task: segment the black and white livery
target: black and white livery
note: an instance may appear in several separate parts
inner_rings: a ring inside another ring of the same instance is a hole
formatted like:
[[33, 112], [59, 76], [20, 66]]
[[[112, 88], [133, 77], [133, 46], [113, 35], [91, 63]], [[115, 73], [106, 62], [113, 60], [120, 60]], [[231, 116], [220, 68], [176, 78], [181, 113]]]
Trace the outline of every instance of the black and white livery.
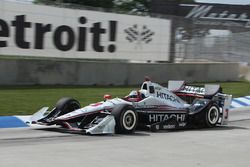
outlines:
[[140, 90], [133, 90], [128, 95], [123, 98], [113, 98], [112, 100], [110, 95], [104, 95], [105, 100], [97, 103], [91, 104], [82, 108], [77, 100], [70, 98], [64, 98], [60, 99], [52, 110], [48, 112], [48, 107], [44, 107], [32, 116], [32, 123], [47, 125], [60, 125], [65, 128], [72, 130], [84, 131], [87, 134], [102, 134], [125, 133], [132, 133], [138, 128], [146, 128], [153, 131], [184, 128], [191, 127], [214, 127], [218, 125], [226, 124], [228, 119], [228, 113], [231, 102], [232, 95], [223, 94], [219, 85], [206, 85], [203, 88], [190, 86], [185, 85], [183, 81], [169, 81], [168, 88], [162, 86], [147, 79], [142, 85]]

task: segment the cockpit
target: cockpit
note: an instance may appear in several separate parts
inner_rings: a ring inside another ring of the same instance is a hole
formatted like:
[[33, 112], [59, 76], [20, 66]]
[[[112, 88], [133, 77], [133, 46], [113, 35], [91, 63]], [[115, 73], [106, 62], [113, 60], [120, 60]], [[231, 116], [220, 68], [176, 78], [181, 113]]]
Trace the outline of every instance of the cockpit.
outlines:
[[148, 90], [133, 90], [128, 94], [130, 95], [128, 95], [123, 99], [131, 102], [138, 102], [150, 96], [149, 95], [147, 91]]
[[150, 96], [150, 94], [151, 94], [155, 93], [155, 89], [153, 85], [152, 85], [150, 80], [149, 79], [145, 79], [145, 81], [142, 85], [140, 90], [134, 90], [129, 93], [129, 95], [125, 96], [124, 100], [131, 102], [138, 102]]

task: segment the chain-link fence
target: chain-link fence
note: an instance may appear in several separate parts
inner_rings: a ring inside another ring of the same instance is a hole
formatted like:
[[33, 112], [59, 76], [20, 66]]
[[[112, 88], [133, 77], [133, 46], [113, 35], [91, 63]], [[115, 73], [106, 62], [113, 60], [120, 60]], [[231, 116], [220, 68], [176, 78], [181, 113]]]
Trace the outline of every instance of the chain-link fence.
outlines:
[[245, 62], [250, 63], [250, 30], [249, 32], [233, 33], [226, 35], [220, 35], [200, 37], [195, 37], [191, 39], [187, 40], [177, 41], [175, 47], [175, 61], [209, 61], [232, 62]]

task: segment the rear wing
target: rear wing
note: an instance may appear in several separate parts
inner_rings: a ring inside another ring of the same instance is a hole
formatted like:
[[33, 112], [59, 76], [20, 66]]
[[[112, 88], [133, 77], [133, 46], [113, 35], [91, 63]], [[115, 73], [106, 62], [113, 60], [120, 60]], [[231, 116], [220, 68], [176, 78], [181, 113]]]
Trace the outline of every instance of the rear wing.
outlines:
[[168, 83], [168, 90], [169, 90], [175, 93], [179, 93], [190, 94], [204, 96], [213, 96], [217, 93], [221, 92], [222, 90], [223, 89], [219, 86], [221, 85], [213, 84], [205, 84], [205, 86], [203, 87], [190, 86], [186, 85], [184, 81], [173, 81], [171, 79]]
[[222, 87], [221, 89], [220, 85], [214, 84], [205, 84], [205, 86], [203, 87], [190, 86], [186, 85], [184, 81], [171, 81], [171, 79], [168, 83], [168, 89], [174, 93], [178, 96], [185, 96], [185, 97], [189, 96], [193, 96], [192, 101], [194, 97], [203, 98], [208, 98], [216, 102], [220, 108], [222, 116], [218, 123], [222, 125], [223, 125], [227, 124], [229, 117], [228, 113], [229, 111], [232, 100], [232, 95], [224, 94], [222, 92]]

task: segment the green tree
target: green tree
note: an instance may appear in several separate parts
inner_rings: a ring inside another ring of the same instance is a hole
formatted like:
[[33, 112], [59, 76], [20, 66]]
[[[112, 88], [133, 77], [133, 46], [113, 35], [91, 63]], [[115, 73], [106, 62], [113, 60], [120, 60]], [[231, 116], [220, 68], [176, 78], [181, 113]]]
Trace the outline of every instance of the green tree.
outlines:
[[[103, 8], [112, 9], [116, 11], [123, 11], [128, 12], [134, 14], [147, 13], [150, 7], [150, 2], [155, 0], [35, 0], [35, 3], [54, 4], [52, 3], [68, 3], [82, 5], [86, 6], [99, 7]], [[195, 3], [195, 0], [175, 0], [179, 3]], [[168, 1], [174, 1], [172, 0], [165, 0]]]
[[113, 7], [113, 0], [63, 0], [63, 3], [70, 3], [83, 5], [96, 7], [111, 8]]
[[109, 9], [112, 8], [115, 10], [129, 11], [136, 10], [147, 10], [149, 6], [149, 1], [151, 0], [35, 0], [35, 3], [49, 4], [58, 3], [67, 3], [83, 5], [88, 6], [96, 7], [109, 8]]
[[82, 5], [90, 6], [95, 7], [112, 8], [113, 6], [113, 0], [35, 0], [35, 3], [47, 4], [60, 3], [68, 3]]
[[180, 0], [180, 3], [195, 3], [195, 0]]
[[125, 11], [136, 12], [147, 12], [149, 8], [149, 5], [150, 1], [148, 0], [114, 0], [113, 3], [114, 1], [114, 6], [115, 10]]

